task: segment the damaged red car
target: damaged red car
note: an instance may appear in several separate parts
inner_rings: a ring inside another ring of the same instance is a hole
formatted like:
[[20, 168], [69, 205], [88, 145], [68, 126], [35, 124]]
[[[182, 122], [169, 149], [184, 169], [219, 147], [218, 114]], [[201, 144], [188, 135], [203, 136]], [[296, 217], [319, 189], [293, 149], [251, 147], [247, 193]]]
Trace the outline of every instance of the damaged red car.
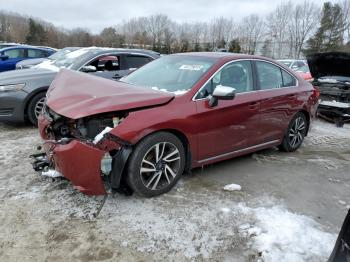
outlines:
[[67, 70], [60, 70], [48, 91], [46, 105], [39, 119], [40, 134], [44, 140], [44, 153], [35, 155], [34, 169], [45, 173], [51, 169], [70, 180], [73, 185], [82, 192], [88, 194], [105, 194], [110, 190], [128, 193], [135, 192], [144, 196], [155, 196], [169, 191], [175, 184], [183, 173], [197, 167], [249, 153], [266, 148], [276, 146], [285, 151], [293, 151], [299, 148], [308, 132], [311, 120], [315, 115], [319, 93], [307, 82], [286, 67], [266, 58], [246, 55], [225, 53], [188, 53], [165, 56], [139, 69], [117, 82]]

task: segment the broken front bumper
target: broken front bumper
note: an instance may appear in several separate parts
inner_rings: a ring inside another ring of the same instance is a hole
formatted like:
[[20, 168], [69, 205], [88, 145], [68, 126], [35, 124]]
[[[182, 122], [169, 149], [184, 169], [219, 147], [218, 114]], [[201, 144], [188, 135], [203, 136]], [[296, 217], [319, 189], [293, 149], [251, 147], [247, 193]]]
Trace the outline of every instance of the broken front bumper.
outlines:
[[[45, 160], [44, 165], [52, 167], [60, 173], [66, 178], [80, 191], [85, 194], [92, 195], [101, 195], [106, 194], [105, 186], [102, 177], [101, 162], [105, 154], [109, 152], [111, 144], [116, 145], [115, 143], [104, 143], [99, 148], [95, 145], [86, 143], [86, 141], [80, 141], [76, 139], [70, 139], [58, 141], [50, 140], [48, 133], [48, 128], [52, 122], [46, 118], [42, 116], [38, 120], [39, 126], [39, 132], [44, 140], [44, 149], [46, 156], [42, 154], [34, 155], [34, 159], [33, 168], [37, 171], [43, 170], [42, 168], [38, 168], [38, 164], [43, 163]], [[109, 184], [111, 185], [112, 189], [118, 189], [120, 185], [121, 177], [125, 164], [131, 151], [131, 147], [125, 145], [119, 148], [112, 158], [111, 169], [108, 179]]]

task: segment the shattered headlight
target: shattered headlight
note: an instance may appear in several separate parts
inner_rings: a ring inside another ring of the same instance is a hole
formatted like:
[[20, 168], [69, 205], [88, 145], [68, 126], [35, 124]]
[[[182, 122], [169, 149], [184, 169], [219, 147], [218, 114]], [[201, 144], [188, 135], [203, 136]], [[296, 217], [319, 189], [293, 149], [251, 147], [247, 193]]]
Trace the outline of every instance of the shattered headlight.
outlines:
[[4, 85], [0, 85], [0, 92], [15, 91], [19, 91], [23, 89], [25, 87], [25, 83], [19, 83], [21, 84], [16, 84]]

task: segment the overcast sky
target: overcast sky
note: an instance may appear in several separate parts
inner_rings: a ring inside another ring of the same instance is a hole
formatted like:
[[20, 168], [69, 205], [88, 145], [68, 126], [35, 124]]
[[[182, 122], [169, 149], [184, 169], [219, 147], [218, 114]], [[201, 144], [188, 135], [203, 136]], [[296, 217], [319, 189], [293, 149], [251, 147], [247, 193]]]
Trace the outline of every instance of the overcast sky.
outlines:
[[[144, 16], [161, 13], [167, 15], [173, 20], [180, 22], [207, 21], [219, 16], [232, 17], [238, 20], [244, 16], [254, 13], [264, 15], [273, 10], [282, 0], [149, 0], [103, 0], [47, 0], [43, 1], [31, 0], [0, 0], [0, 9], [14, 12], [40, 18], [53, 23], [58, 26], [62, 26], [69, 29], [77, 27], [82, 27], [88, 29], [93, 33], [97, 33], [105, 27], [113, 25], [133, 17]], [[294, 3], [300, 3], [305, 0], [293, 0]], [[313, 0], [317, 3], [322, 4], [322, 0]]]

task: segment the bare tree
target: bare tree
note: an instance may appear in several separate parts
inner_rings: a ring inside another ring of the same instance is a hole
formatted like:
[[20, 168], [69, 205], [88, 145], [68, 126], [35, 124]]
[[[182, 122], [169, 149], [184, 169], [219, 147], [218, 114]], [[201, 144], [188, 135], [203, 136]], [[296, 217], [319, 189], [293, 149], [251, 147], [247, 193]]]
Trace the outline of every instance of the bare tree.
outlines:
[[232, 19], [228, 19], [223, 17], [218, 17], [220, 18], [214, 18], [211, 23], [210, 26], [209, 33], [210, 31], [210, 39], [213, 47], [225, 47], [226, 44], [230, 39], [232, 32], [233, 28], [233, 24]]
[[258, 15], [254, 14], [244, 17], [239, 27], [239, 37], [243, 51], [249, 54], [255, 54], [257, 47], [258, 40], [260, 39], [263, 33], [264, 26], [263, 19], [261, 19]]
[[342, 0], [339, 4], [342, 10], [343, 16], [345, 20], [344, 22], [345, 26], [344, 34], [343, 38], [347, 41], [345, 42], [350, 42], [350, 0]]
[[285, 49], [285, 44], [290, 44], [287, 42], [289, 35], [288, 28], [288, 24], [290, 20], [290, 14], [292, 7], [292, 2], [288, 1], [290, 2], [280, 4], [267, 18], [267, 26], [269, 29], [269, 33], [273, 43], [273, 57], [277, 57], [280, 58], [284, 55], [283, 52]]
[[294, 7], [290, 6], [290, 19], [287, 24], [289, 29], [290, 37], [291, 53], [292, 57], [296, 58], [300, 57], [303, 46], [307, 39], [313, 32], [320, 20], [320, 16], [321, 10], [317, 5], [312, 2], [308, 1], [304, 1], [302, 4], [298, 4]]

